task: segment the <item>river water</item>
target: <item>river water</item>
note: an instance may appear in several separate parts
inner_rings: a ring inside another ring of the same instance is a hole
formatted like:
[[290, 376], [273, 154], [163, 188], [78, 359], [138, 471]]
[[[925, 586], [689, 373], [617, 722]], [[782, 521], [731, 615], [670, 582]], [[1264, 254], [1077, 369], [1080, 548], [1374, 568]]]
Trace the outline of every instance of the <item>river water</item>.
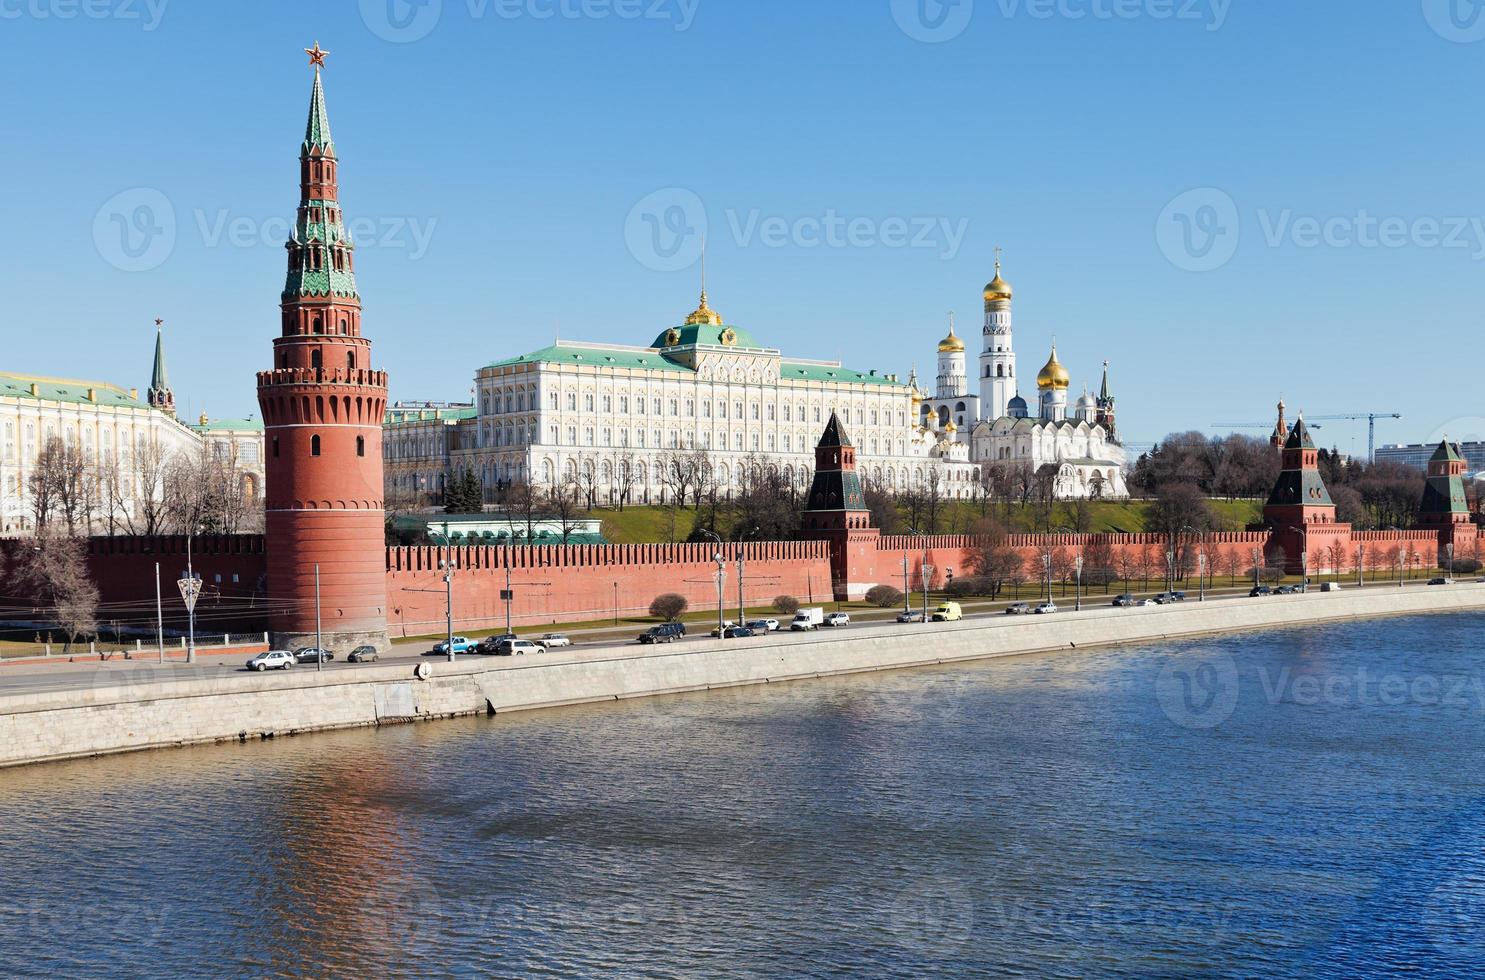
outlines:
[[1485, 616], [1459, 615], [1397, 620], [856, 677], [501, 717], [128, 756], [0, 772], [0, 976], [1014, 976], [1358, 976], [1410, 971], [1459, 976], [1485, 971]]

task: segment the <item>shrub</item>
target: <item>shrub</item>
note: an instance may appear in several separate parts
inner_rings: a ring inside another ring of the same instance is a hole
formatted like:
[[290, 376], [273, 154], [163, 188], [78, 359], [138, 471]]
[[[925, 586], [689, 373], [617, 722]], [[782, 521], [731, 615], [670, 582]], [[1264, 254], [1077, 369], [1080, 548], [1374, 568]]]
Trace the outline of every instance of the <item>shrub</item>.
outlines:
[[684, 596], [673, 593], [668, 593], [657, 596], [650, 605], [649, 610], [650, 615], [668, 622], [677, 621], [689, 607], [689, 602]]
[[1457, 558], [1453, 563], [1453, 568], [1456, 573], [1473, 574], [1480, 572], [1483, 566], [1481, 561], [1473, 558]]
[[957, 599], [990, 594], [989, 586], [984, 580], [976, 577], [955, 578], [957, 579], [946, 585], [944, 591], [949, 597]]
[[903, 593], [894, 587], [887, 585], [876, 585], [866, 593], [866, 601], [872, 605], [881, 608], [889, 608], [900, 604], [904, 598]]
[[789, 595], [779, 595], [774, 598], [773, 603], [773, 609], [778, 613], [785, 616], [792, 616], [797, 612], [800, 607], [800, 602], [796, 597]]

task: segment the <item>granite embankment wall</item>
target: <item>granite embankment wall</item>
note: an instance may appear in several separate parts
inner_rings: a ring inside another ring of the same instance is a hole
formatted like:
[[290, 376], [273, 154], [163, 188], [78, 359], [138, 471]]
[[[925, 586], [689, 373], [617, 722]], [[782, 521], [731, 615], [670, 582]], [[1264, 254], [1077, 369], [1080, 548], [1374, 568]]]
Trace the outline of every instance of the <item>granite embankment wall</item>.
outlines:
[[693, 641], [680, 648], [621, 648], [512, 660], [469, 659], [455, 664], [429, 663], [427, 679], [417, 679], [411, 663], [343, 670], [262, 675], [235, 674], [200, 680], [181, 673], [172, 681], [141, 672], [138, 683], [0, 697], [0, 766], [205, 742], [233, 741], [334, 729], [612, 700], [1051, 651], [1074, 652], [1091, 647], [1268, 628], [1303, 627], [1317, 622], [1485, 609], [1485, 585], [1465, 585], [1449, 588], [1382, 589], [1255, 600], [1235, 599], [1148, 609], [1094, 611], [1057, 617], [980, 617], [945, 626], [876, 626], [807, 635], [785, 634], [750, 642]]

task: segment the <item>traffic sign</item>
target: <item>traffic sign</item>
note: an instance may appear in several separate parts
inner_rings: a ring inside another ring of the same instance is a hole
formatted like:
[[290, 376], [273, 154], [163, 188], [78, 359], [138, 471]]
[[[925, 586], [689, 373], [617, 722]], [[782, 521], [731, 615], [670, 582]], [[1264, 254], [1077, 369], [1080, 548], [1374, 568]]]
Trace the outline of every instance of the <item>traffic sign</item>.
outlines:
[[177, 585], [188, 612], [193, 612], [202, 588], [202, 580], [198, 577], [188, 578], [184, 576], [178, 580]]

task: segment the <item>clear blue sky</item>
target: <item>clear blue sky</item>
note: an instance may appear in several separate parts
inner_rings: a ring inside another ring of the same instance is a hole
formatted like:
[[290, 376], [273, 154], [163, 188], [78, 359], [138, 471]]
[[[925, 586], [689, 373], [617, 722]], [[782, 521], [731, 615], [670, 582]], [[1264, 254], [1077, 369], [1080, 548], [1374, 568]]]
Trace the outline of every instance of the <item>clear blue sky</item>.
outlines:
[[[564, 338], [643, 344], [694, 308], [699, 270], [684, 249], [666, 262], [636, 205], [667, 187], [654, 211], [666, 236], [697, 198], [707, 218], [712, 306], [786, 354], [929, 376], [950, 309], [975, 339], [997, 244], [1017, 293], [1017, 345], [1029, 380], [1055, 337], [1078, 388], [1109, 357], [1127, 439], [1142, 441], [1219, 421], [1268, 421], [1278, 395], [1313, 414], [1382, 409], [1408, 415], [1380, 430], [1387, 440], [1485, 432], [1473, 371], [1485, 285], [1485, 230], [1450, 228], [1485, 216], [1480, 104], [1485, 25], [1470, 0], [1446, 0], [1251, 2], [1212, 0], [961, 0], [957, 8], [913, 0], [580, 0], [448, 0], [415, 8], [400, 0], [258, 0], [235, 3], [121, 0], [0, 0], [0, 74], [7, 131], [0, 188], [7, 370], [147, 383], [154, 316], [165, 317], [172, 379], [183, 409], [234, 417], [256, 411], [252, 370], [268, 365], [284, 262], [281, 238], [296, 201], [297, 156], [312, 77], [301, 49], [318, 39], [331, 53], [326, 82], [347, 217], [376, 223], [357, 255], [367, 330], [397, 399], [465, 397], [476, 366]], [[164, 198], [174, 213], [175, 239], [164, 254], [124, 255], [112, 216]], [[818, 221], [859, 219], [855, 237], [815, 246], [810, 224], [775, 241], [751, 223]], [[896, 247], [894, 221], [932, 223], [931, 248]], [[1333, 425], [1323, 439], [1364, 450], [1364, 426]], [[1312, 248], [1302, 219], [1339, 222]], [[1357, 221], [1361, 214], [1400, 222], [1387, 237]]]

